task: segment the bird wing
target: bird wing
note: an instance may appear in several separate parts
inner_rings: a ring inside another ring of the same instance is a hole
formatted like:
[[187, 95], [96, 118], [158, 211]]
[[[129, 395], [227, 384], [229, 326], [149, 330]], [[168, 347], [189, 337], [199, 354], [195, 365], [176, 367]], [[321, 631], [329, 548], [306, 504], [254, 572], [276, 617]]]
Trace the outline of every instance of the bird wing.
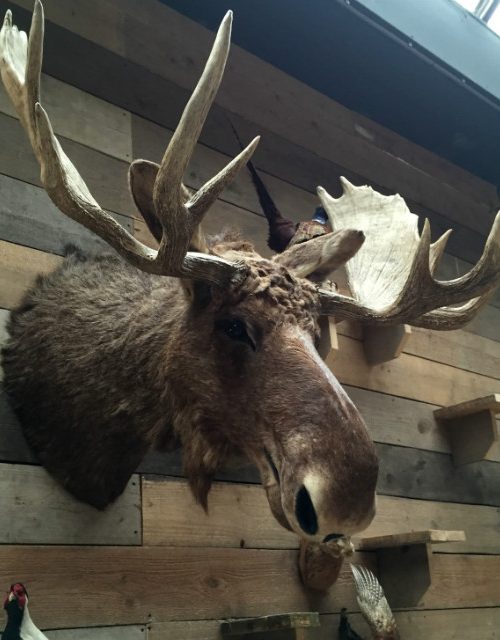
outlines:
[[361, 612], [365, 618], [375, 636], [381, 639], [397, 639], [399, 636], [395, 619], [386, 598], [382, 587], [373, 573], [364, 567], [359, 565], [351, 565], [351, 569], [353, 574], [357, 595], [357, 599]]

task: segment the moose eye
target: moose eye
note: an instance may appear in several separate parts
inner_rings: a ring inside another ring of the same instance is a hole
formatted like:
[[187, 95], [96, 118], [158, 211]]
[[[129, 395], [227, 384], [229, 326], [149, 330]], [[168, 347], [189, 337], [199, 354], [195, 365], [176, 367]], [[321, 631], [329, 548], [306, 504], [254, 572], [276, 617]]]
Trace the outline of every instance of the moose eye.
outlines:
[[233, 340], [246, 343], [255, 351], [255, 344], [248, 334], [245, 323], [242, 320], [235, 318], [220, 321], [217, 323], [217, 327], [224, 332], [226, 336]]

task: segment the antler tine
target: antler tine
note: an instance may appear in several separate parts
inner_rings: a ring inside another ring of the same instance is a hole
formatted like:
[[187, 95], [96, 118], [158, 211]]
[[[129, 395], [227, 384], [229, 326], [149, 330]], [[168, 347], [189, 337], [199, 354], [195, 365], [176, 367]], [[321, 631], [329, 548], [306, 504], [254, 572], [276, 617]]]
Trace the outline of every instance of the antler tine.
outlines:
[[[41, 169], [41, 181], [51, 199], [62, 212], [97, 234], [107, 242], [130, 263], [142, 270], [161, 275], [188, 276], [210, 281], [220, 285], [243, 278], [247, 269], [238, 263], [233, 263], [213, 255], [191, 253], [187, 251], [192, 232], [197, 232], [197, 225], [190, 224], [192, 219], [199, 218], [201, 209], [206, 210], [249, 157], [257, 144], [256, 140], [196, 194], [186, 208], [192, 217], [187, 216], [184, 228], [190, 230], [182, 235], [179, 258], [171, 262], [165, 259], [165, 246], [172, 247], [180, 234], [173, 234], [170, 242], [166, 241], [164, 228], [163, 239], [158, 252], [139, 242], [98, 205], [78, 172], [64, 152], [55, 136], [48, 116], [40, 103], [40, 77], [43, 49], [44, 16], [41, 1], [36, 0], [29, 37], [12, 24], [12, 13], [7, 11], [0, 34], [0, 72], [8, 94], [28, 135]], [[200, 113], [196, 134], [182, 138], [183, 127], [190, 127], [192, 121], [185, 114], [176, 134], [181, 137], [180, 147], [187, 145], [187, 151], [182, 157], [184, 170], [220, 81], [220, 77], [208, 88], [209, 100], [201, 104], [200, 100], [190, 100], [195, 112]], [[178, 202], [186, 194], [180, 179], [174, 193], [164, 196]], [[230, 17], [225, 20], [225, 48], [229, 46], [227, 25]], [[226, 51], [222, 63], [215, 75], [223, 73]], [[217, 55], [212, 54], [207, 66], [211, 68]], [[167, 230], [172, 229], [169, 221]], [[190, 212], [190, 203], [194, 212]]]
[[494, 289], [482, 295], [469, 301], [465, 304], [457, 307], [442, 307], [427, 313], [413, 321], [412, 319], [412, 324], [422, 328], [438, 330], [450, 330], [459, 329], [464, 326], [473, 319], [477, 312], [491, 300], [494, 294]]
[[183, 264], [184, 257], [192, 237], [209, 207], [241, 168], [249, 160], [259, 141], [258, 136], [237, 156], [216, 175], [198, 190], [189, 201], [185, 202], [182, 196], [182, 178], [190, 160], [209, 110], [221, 82], [229, 50], [232, 20], [232, 12], [228, 11], [220, 26], [210, 55], [202, 75], [184, 111], [165, 153], [154, 185], [153, 198], [156, 212], [164, 230], [163, 238], [159, 250], [159, 258], [172, 269], [183, 275], [194, 267], [191, 263]]
[[[368, 323], [381, 324], [407, 323], [435, 329], [453, 329], [467, 323], [487, 300], [500, 279], [500, 212], [496, 217], [480, 260], [467, 274], [450, 281], [436, 280], [433, 276], [442, 256], [450, 231], [443, 234], [434, 244], [430, 245], [430, 228], [427, 219], [420, 238], [417, 227], [417, 217], [409, 211], [400, 196], [382, 196], [368, 187], [355, 187], [344, 180], [344, 195], [336, 200], [319, 187], [318, 193], [334, 229], [354, 226], [364, 231], [367, 238], [365, 245], [347, 265], [349, 281], [354, 297], [349, 298], [330, 291], [320, 291], [323, 312], [342, 318], [358, 319]], [[449, 306], [466, 302], [459, 307]]]

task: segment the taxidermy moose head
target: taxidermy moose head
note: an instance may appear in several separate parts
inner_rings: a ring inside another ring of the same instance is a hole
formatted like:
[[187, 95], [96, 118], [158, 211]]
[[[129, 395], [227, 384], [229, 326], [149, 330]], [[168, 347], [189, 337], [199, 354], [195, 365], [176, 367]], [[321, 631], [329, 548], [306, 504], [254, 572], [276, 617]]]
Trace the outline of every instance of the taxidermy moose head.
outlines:
[[[233, 235], [205, 239], [200, 224], [206, 211], [253, 153], [257, 139], [193, 195], [181, 181], [220, 82], [229, 48], [231, 13], [224, 18], [206, 67], [159, 165], [139, 160], [130, 166], [130, 185], [135, 201], [160, 245], [157, 251], [139, 242], [100, 208], [56, 139], [39, 95], [43, 32], [43, 10], [36, 0], [29, 40], [13, 25], [8, 11], [0, 36], [0, 67], [4, 83], [41, 166], [41, 180], [48, 194], [62, 212], [99, 235], [118, 253], [90, 258], [73, 249], [59, 270], [39, 280], [10, 318], [10, 340], [4, 351], [5, 383], [29, 443], [49, 472], [78, 498], [102, 509], [118, 496], [147, 451], [183, 446], [185, 470], [195, 496], [205, 506], [212, 476], [232, 452], [242, 452], [258, 466], [271, 508], [278, 521], [304, 538], [318, 541], [361, 531], [373, 519], [377, 468], [376, 454], [362, 418], [314, 348], [321, 313], [380, 322], [408, 322], [440, 328], [468, 320], [465, 316], [481, 304], [477, 300], [459, 310], [436, 307], [475, 298], [490, 289], [497, 272], [491, 267], [499, 252], [492, 234], [480, 263], [465, 277], [449, 283], [436, 282], [432, 276], [445, 240], [430, 246], [428, 226], [419, 240], [415, 219], [399, 198], [384, 198], [365, 187], [357, 189], [345, 182], [345, 195], [338, 200], [319, 194], [335, 231], [294, 246], [269, 261], [256, 254], [252, 246]], [[350, 284], [358, 300], [319, 288], [307, 278], [320, 270], [337, 268], [357, 252], [365, 240], [362, 230], [361, 210], [374, 216], [379, 227], [397, 226], [397, 243], [412, 239], [400, 254], [374, 244], [378, 254], [364, 254], [359, 273], [376, 270], [377, 306], [369, 305], [362, 285]], [[354, 225], [346, 222], [355, 210]]]

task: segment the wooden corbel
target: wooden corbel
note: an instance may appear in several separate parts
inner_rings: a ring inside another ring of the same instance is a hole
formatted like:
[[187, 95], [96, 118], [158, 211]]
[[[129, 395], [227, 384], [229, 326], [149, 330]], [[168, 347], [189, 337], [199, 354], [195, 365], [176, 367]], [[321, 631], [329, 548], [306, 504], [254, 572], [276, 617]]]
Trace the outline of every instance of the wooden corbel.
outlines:
[[320, 331], [320, 342], [317, 350], [322, 359], [326, 361], [326, 360], [329, 355], [330, 360], [334, 360], [339, 350], [338, 339], [335, 320], [333, 316], [321, 316], [319, 321]]
[[367, 325], [363, 327], [363, 345], [366, 361], [371, 365], [380, 364], [398, 358], [403, 351], [411, 334], [411, 325], [403, 324], [392, 326], [373, 326]]
[[496, 414], [500, 413], [500, 394], [493, 394], [454, 405], [435, 410], [434, 415], [439, 422], [446, 426], [455, 465], [461, 465], [485, 459], [494, 442], [498, 439], [498, 432], [496, 418]]
[[337, 580], [345, 558], [351, 555], [354, 551], [354, 547], [349, 539], [342, 539], [338, 541], [330, 543], [318, 543], [301, 540], [299, 552], [299, 572], [304, 586], [315, 591], [327, 591]]
[[275, 640], [312, 640], [314, 631], [320, 626], [319, 616], [318, 612], [306, 612], [302, 613], [291, 613], [223, 622], [220, 627], [221, 636], [228, 639], [232, 638], [242, 640], [246, 638], [250, 640], [260, 640], [277, 638]]
[[387, 598], [393, 608], [416, 607], [432, 583], [432, 544], [465, 541], [465, 531], [425, 530], [420, 531], [398, 534], [364, 538], [359, 541], [358, 550], [376, 551], [380, 582]]

